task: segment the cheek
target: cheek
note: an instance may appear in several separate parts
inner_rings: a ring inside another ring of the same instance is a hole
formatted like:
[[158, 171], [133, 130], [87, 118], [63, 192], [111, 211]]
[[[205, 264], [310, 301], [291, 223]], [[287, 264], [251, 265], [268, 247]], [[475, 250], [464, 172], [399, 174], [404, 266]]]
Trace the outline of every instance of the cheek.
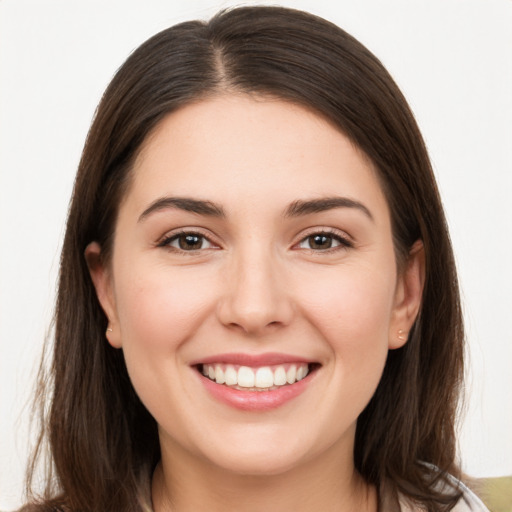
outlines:
[[119, 266], [116, 293], [116, 304], [120, 327], [122, 348], [129, 376], [138, 395], [152, 415], [159, 418], [169, 414], [174, 417], [178, 412], [175, 408], [179, 402], [172, 396], [188, 393], [183, 387], [183, 377], [188, 365], [182, 365], [184, 354], [182, 347], [194, 335], [210, 313], [212, 303], [212, 292], [215, 288], [214, 283], [209, 286], [201, 286], [201, 279], [193, 279], [191, 273], [183, 269], [178, 272], [159, 266], [141, 265], [138, 270], [132, 265]]
[[325, 275], [322, 281], [317, 281], [314, 288], [310, 288], [305, 297], [308, 308], [317, 320], [319, 325], [328, 328], [339, 328], [346, 332], [361, 333], [379, 330], [386, 331], [392, 312], [394, 293], [395, 279], [387, 273], [380, 273], [363, 267], [358, 269], [345, 268]]
[[166, 360], [177, 362], [181, 353], [178, 349], [191, 338], [210, 313], [213, 305], [214, 282], [206, 286], [204, 279], [199, 279], [186, 269], [176, 271], [156, 265], [152, 267], [148, 265], [138, 272], [133, 266], [119, 271], [126, 271], [123, 279], [120, 275], [119, 285], [116, 289], [116, 302], [121, 332], [121, 341], [127, 364], [131, 373], [135, 371], [142, 373], [150, 370], [156, 374], [163, 367], [162, 363]]
[[315, 284], [314, 288], [304, 295], [304, 311], [309, 321], [327, 342], [332, 353], [335, 364], [342, 364], [344, 373], [353, 370], [363, 374], [374, 374], [381, 371], [387, 357], [389, 325], [392, 315], [395, 281], [389, 271], [380, 273], [363, 267], [361, 268], [345, 268], [331, 272]]

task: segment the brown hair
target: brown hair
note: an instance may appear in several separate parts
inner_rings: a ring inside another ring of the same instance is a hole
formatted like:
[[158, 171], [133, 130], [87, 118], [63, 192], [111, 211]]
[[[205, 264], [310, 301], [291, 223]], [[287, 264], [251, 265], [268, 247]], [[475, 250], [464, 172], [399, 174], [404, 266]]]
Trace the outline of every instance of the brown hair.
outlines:
[[280, 7], [244, 7], [221, 12], [207, 23], [196, 21], [179, 24], [154, 36], [134, 52], [116, 74], [102, 98], [86, 142], [75, 183], [62, 254], [56, 311], [53, 361], [47, 375], [43, 372], [39, 392], [43, 410], [43, 429], [34, 461], [41, 455], [43, 438], [49, 441], [54, 472], [36, 510], [143, 510], [149, 502], [149, 477], [160, 456], [156, 424], [134, 392], [125, 367], [122, 351], [114, 350], [105, 340], [106, 319], [96, 297], [83, 253], [90, 241], [97, 241], [108, 259], [119, 204], [129, 184], [131, 166], [143, 142], [163, 117], [190, 102], [225, 91], [270, 95], [306, 106], [331, 121], [368, 155], [376, 166], [390, 206], [397, 261], [403, 261], [415, 240], [422, 239], [425, 248], [426, 278], [421, 311], [405, 347], [389, 352], [384, 374], [374, 396], [358, 420], [354, 456], [356, 468], [369, 483], [380, 485], [385, 482], [431, 511], [451, 510], [460, 494], [444, 485], [446, 473], [456, 473], [454, 422], [462, 379], [463, 332], [456, 271], [444, 215], [425, 145], [404, 97], [378, 59], [356, 40], [332, 23], [306, 13]]

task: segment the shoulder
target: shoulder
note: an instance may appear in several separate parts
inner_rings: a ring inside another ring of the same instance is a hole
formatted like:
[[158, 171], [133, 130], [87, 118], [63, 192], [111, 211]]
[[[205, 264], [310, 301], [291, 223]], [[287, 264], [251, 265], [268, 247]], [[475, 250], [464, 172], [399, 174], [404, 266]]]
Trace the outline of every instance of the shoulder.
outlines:
[[[448, 475], [445, 485], [449, 485], [453, 489], [461, 492], [461, 496], [459, 500], [451, 510], [451, 512], [490, 512], [489, 510], [475, 493], [469, 489], [466, 485], [452, 476]], [[399, 494], [397, 498], [398, 504], [400, 505], [393, 510], [398, 510], [401, 512], [425, 512], [424, 509], [414, 504], [405, 497]], [[389, 510], [385, 508], [383, 510], [386, 512]], [[392, 508], [388, 511], [391, 512]]]
[[459, 481], [451, 478], [455, 486], [456, 486], [462, 491], [462, 495], [459, 501], [456, 505], [452, 510], [452, 512], [489, 512], [488, 508], [484, 504], [477, 495], [470, 490], [466, 485]]

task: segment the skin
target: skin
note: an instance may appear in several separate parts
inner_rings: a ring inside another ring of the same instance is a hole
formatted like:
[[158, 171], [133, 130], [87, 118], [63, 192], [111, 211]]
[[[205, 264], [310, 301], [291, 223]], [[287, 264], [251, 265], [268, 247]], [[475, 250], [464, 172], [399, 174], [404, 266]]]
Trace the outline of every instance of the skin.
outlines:
[[[398, 274], [392, 238], [389, 209], [372, 163], [340, 132], [322, 118], [302, 107], [282, 101], [238, 95], [222, 95], [186, 106], [165, 118], [144, 144], [134, 166], [133, 182], [120, 207], [111, 262], [103, 263], [98, 243], [88, 245], [86, 256], [99, 299], [110, 323], [108, 342], [123, 350], [133, 386], [158, 423], [162, 458], [153, 478], [153, 502], [156, 511], [213, 510], [270, 511], [318, 509], [324, 511], [377, 510], [377, 491], [364, 482], [353, 466], [355, 421], [372, 396], [381, 377], [388, 350], [401, 347], [413, 323], [420, 305], [424, 269], [421, 243], [415, 244], [402, 273]], [[303, 357], [320, 364], [303, 393], [278, 408], [262, 412], [242, 411], [215, 400], [206, 390], [191, 363], [207, 356], [234, 352], [248, 354], [278, 352]], [[224, 210], [225, 217], [200, 214], [171, 207], [157, 209], [140, 218], [153, 202], [164, 196], [185, 197], [213, 202]], [[368, 212], [358, 207], [340, 207], [294, 217], [283, 214], [294, 201], [333, 197], [345, 197], [364, 205]], [[186, 252], [172, 236], [181, 230], [198, 233], [205, 237], [202, 248]], [[331, 248], [311, 246], [312, 234], [327, 233]]]

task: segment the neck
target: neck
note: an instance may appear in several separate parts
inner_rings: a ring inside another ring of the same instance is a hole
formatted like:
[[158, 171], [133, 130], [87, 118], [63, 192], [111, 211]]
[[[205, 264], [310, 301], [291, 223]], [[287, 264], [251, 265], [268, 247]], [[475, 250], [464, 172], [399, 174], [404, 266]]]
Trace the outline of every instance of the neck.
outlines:
[[[236, 510], [240, 512], [281, 512], [286, 509], [296, 512], [308, 512], [319, 509], [323, 512], [351, 512], [355, 510], [363, 512], [377, 512], [377, 493], [374, 487], [367, 484], [353, 466], [352, 455], [344, 460], [326, 453], [302, 465], [276, 475], [241, 475], [196, 458], [188, 453], [178, 455], [174, 452], [172, 458], [168, 458], [162, 450], [162, 460], [155, 471], [152, 484], [153, 503], [155, 512], [183, 512], [193, 510], [207, 510], [214, 512], [229, 510]], [[337, 450], [331, 450], [338, 456]]]

